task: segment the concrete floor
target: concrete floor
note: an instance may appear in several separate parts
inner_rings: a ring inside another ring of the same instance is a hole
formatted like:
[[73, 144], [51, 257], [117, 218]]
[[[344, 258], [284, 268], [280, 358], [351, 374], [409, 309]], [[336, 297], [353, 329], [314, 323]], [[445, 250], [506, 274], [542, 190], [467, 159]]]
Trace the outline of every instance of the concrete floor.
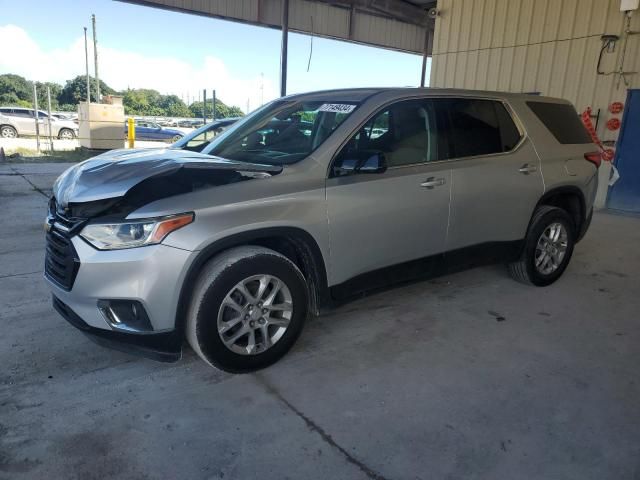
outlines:
[[72, 328], [52, 310], [47, 289], [42, 278], [44, 196], [62, 165], [0, 165], [0, 202], [3, 212], [0, 240], [0, 479], [299, 479], [513, 479], [640, 480], [640, 219], [598, 213], [585, 240], [578, 246], [565, 277], [551, 287], [539, 289], [514, 283], [499, 266], [474, 270], [385, 292], [346, 305], [328, 316], [310, 321], [298, 344], [282, 362], [257, 374], [231, 376], [208, 367], [189, 350], [178, 364], [160, 364], [100, 348]]

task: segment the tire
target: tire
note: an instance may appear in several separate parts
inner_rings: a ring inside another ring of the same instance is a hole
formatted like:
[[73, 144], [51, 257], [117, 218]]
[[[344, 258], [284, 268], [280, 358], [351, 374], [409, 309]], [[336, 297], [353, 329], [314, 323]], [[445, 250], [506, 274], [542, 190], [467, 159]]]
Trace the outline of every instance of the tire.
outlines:
[[64, 128], [59, 131], [58, 135], [58, 139], [63, 139], [70, 140], [75, 139], [75, 135], [73, 131], [72, 130], [67, 128]]
[[3, 138], [17, 138], [18, 136], [17, 130], [13, 127], [9, 125], [4, 125], [0, 127], [0, 137]]
[[[576, 236], [576, 230], [572, 218], [564, 209], [544, 205], [537, 208], [532, 217], [527, 234], [523, 251], [519, 260], [508, 265], [509, 272], [514, 279], [520, 282], [537, 286], [546, 286], [555, 282], [563, 273], [571, 258], [575, 244]], [[555, 232], [558, 232], [558, 241], [549, 243], [542, 238], [544, 233], [547, 238], [554, 237]], [[558, 224], [563, 228], [553, 229]]]
[[[304, 277], [296, 265], [284, 256], [270, 249], [254, 246], [243, 246], [230, 249], [215, 257], [204, 266], [196, 282], [186, 322], [186, 338], [193, 350], [208, 364], [231, 373], [246, 373], [264, 368], [274, 363], [286, 354], [300, 335], [308, 313], [308, 291]], [[255, 301], [248, 300], [237, 286], [247, 281], [245, 291], [253, 296]], [[266, 286], [260, 299], [265, 303], [257, 302], [259, 284], [263, 279]], [[269, 296], [276, 290], [275, 299], [269, 301]], [[281, 282], [279, 289], [275, 288], [277, 281]], [[251, 347], [251, 338], [255, 347]]]
[[170, 142], [173, 143], [174, 143], [182, 139], [184, 137], [181, 135], [175, 135], [175, 136], [171, 138]]

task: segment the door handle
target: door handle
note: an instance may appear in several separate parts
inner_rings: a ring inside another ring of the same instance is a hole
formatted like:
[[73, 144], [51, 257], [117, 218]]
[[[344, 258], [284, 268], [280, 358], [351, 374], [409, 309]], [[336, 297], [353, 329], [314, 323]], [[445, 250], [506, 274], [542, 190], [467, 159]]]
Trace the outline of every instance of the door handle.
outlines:
[[446, 183], [444, 178], [440, 178], [430, 177], [420, 184], [420, 186], [425, 188], [432, 189], [437, 186], [440, 186], [445, 184]]
[[528, 164], [524, 164], [518, 171], [523, 174], [527, 175], [529, 174], [537, 171], [537, 167], [535, 165], [531, 165], [527, 163]]

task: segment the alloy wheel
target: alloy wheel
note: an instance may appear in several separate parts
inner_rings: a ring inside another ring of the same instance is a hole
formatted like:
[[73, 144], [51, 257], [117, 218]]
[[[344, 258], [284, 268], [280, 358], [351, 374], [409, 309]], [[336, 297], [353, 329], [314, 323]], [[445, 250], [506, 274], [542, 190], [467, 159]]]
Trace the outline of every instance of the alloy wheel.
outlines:
[[71, 131], [67, 130], [63, 130], [60, 134], [60, 138], [66, 140], [70, 140], [74, 138], [74, 134]]
[[544, 275], [548, 275], [556, 271], [561, 265], [565, 257], [568, 244], [568, 234], [565, 227], [562, 223], [556, 222], [547, 226], [540, 237], [537, 243], [535, 253], [535, 266], [538, 272]]
[[4, 127], [0, 132], [2, 138], [16, 138], [16, 131], [12, 128], [8, 127]]
[[263, 274], [249, 277], [237, 283], [227, 294], [222, 302], [218, 312], [217, 323], [218, 333], [223, 343], [229, 350], [242, 355], [255, 355], [265, 352], [280, 340], [285, 333], [291, 320], [293, 311], [292, 295], [286, 284], [278, 278], [270, 275]]

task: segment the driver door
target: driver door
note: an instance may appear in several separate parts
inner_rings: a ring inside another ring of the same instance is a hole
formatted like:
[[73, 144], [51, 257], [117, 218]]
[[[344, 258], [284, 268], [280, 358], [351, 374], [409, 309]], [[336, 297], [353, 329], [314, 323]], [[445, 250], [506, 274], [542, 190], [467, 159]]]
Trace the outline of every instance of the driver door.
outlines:
[[[335, 285], [367, 272], [441, 253], [445, 250], [449, 211], [451, 172], [446, 162], [438, 162], [439, 139], [437, 134], [435, 110], [431, 101], [419, 99], [398, 102], [375, 114], [344, 146], [334, 160], [326, 190], [331, 252], [331, 283]], [[386, 164], [377, 169], [369, 167], [379, 161], [371, 159], [380, 159]]]

